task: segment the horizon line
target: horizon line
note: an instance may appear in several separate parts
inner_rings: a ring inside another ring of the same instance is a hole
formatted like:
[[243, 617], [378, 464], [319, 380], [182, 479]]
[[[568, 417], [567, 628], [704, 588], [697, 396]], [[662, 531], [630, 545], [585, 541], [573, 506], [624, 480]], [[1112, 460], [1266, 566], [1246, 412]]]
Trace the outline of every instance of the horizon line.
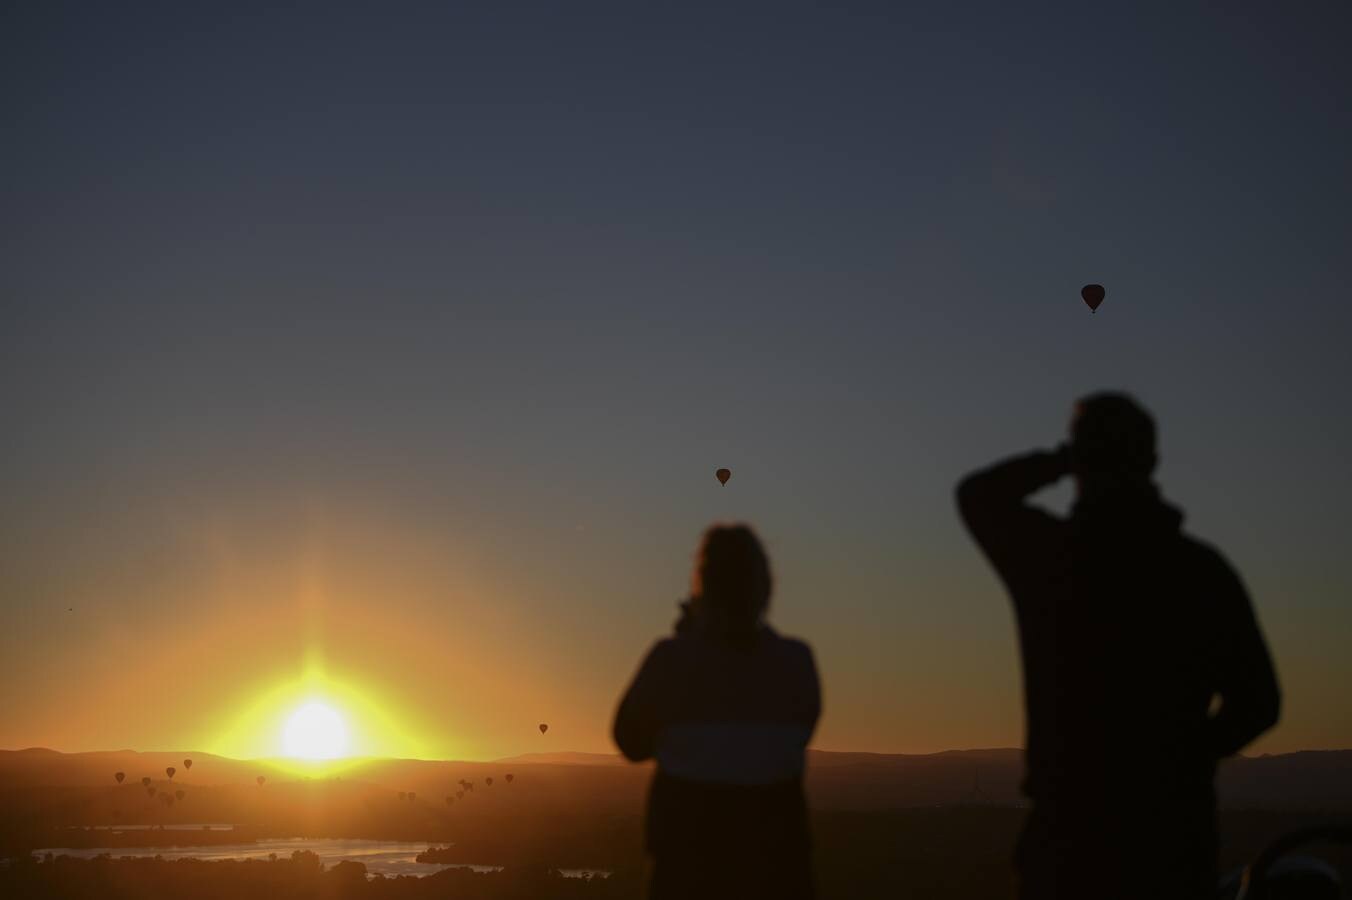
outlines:
[[[573, 755], [591, 757], [625, 759], [618, 751], [607, 752], [567, 750], [534, 751], [482, 759], [359, 755], [320, 759], [281, 756], [235, 757], [209, 751], [174, 749], [137, 750], [130, 748], [99, 750], [62, 750], [51, 747], [35, 745], [15, 748], [0, 747], [0, 753], [23, 753], [38, 752], [69, 756], [124, 753], [149, 755], [156, 754], [203, 756], [243, 763], [261, 763], [295, 765], [314, 764], [318, 766], [342, 762], [380, 761], [486, 764], [540, 757]], [[886, 757], [932, 757], [955, 754], [1009, 752], [1024, 753], [1023, 747], [993, 747], [954, 748], [927, 752], [901, 752], [862, 750], [845, 750], [808, 747], [807, 753]], [[1229, 758], [1254, 759], [1309, 753], [1329, 753], [1352, 752], [1352, 747], [1311, 747], [1294, 750], [1253, 754], [1241, 753]]]

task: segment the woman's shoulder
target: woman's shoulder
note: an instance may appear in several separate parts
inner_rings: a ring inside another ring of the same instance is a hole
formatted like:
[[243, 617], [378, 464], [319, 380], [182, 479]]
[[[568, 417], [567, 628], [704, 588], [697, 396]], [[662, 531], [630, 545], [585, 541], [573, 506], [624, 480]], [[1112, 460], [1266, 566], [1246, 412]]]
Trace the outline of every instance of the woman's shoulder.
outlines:
[[683, 632], [655, 641], [648, 658], [658, 665], [671, 665], [683, 660], [692, 665], [699, 665], [716, 659], [743, 660], [761, 660], [757, 665], [788, 666], [799, 668], [815, 669], [811, 647], [807, 642], [798, 638], [782, 635], [767, 625], [763, 625], [749, 658], [745, 649], [738, 649], [696, 631]]
[[782, 652], [811, 657], [812, 653], [810, 645], [804, 640], [796, 637], [783, 635], [768, 625], [764, 625], [763, 632], [765, 641], [771, 646]]

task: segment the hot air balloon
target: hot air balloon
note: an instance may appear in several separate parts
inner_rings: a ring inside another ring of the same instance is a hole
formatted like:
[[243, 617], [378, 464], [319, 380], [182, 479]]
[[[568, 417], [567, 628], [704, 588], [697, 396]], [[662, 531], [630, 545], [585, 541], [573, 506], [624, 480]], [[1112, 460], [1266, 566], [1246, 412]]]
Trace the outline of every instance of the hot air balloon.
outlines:
[[149, 787], [151, 784], [151, 778], [147, 776], [141, 779], [142, 786]]
[[547, 723], [541, 723], [537, 726], [539, 730], [542, 735], [546, 733], [549, 727]]
[[401, 790], [398, 794], [398, 800], [403, 801], [407, 798], [407, 793]]
[[464, 793], [464, 789], [457, 791], [455, 795], [456, 799], [463, 799]]
[[169, 779], [173, 778], [177, 770], [171, 766], [170, 767], [166, 767], [165, 772]]
[[180, 789], [175, 792], [175, 798], [180, 801], [185, 797], [186, 793], [184, 790]]
[[731, 476], [731, 471], [726, 468], [720, 468], [716, 470], [716, 477], [722, 485], [726, 485]]
[[1096, 312], [1097, 308], [1104, 300], [1106, 292], [1103, 286], [1098, 284], [1087, 284], [1082, 288], [1081, 293], [1082, 298], [1092, 311], [1090, 312]]
[[125, 772], [119, 771], [114, 773], [114, 777], [117, 783], [120, 784], [124, 781], [125, 777]]
[[257, 784], [261, 787], [265, 783], [266, 779], [263, 775], [259, 775], [256, 779]]
[[491, 786], [493, 784], [493, 780], [495, 780], [491, 777], [486, 777], [485, 782], [487, 786]]
[[514, 774], [508, 773], [505, 777], [506, 782], [510, 784], [514, 779]]
[[183, 765], [186, 770], [190, 770], [192, 766], [193, 762], [191, 758], [185, 758], [183, 761]]

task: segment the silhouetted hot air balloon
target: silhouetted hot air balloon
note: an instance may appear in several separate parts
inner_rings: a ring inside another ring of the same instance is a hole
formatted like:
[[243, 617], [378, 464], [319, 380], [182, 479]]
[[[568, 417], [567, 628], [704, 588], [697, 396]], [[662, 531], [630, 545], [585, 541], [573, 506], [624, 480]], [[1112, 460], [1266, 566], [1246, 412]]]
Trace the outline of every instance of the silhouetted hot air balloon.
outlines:
[[124, 781], [126, 773], [119, 771], [114, 773], [114, 777], [117, 783], [120, 784]]
[[514, 774], [508, 773], [505, 777], [506, 782], [510, 784], [514, 779]]
[[726, 485], [732, 474], [729, 468], [719, 468], [716, 472], [716, 477], [722, 485]]
[[175, 798], [180, 801], [185, 797], [186, 793], [184, 790], [180, 789], [175, 792]]
[[266, 779], [263, 775], [259, 775], [256, 779], [257, 784], [261, 787], [265, 783]]
[[455, 795], [456, 799], [463, 799], [464, 793], [464, 789], [457, 791]]
[[151, 784], [151, 778], [147, 776], [141, 779], [142, 786], [149, 787]]
[[491, 786], [493, 783], [494, 779], [492, 777], [488, 777], [484, 780], [487, 786]]
[[403, 802], [407, 796], [406, 792], [400, 791], [398, 794], [398, 799]]
[[416, 799], [416, 792], [408, 792], [407, 798], [409, 802], [414, 802]]
[[549, 727], [547, 723], [541, 723], [537, 726], [541, 734], [546, 733]]
[[171, 766], [170, 767], [166, 767], [165, 772], [169, 779], [173, 778], [177, 770]]
[[1095, 312], [1106, 296], [1106, 292], [1103, 286], [1098, 284], [1087, 284], [1082, 288], [1081, 293], [1082, 298], [1092, 311], [1090, 312]]
[[186, 770], [190, 770], [192, 766], [193, 762], [191, 758], [185, 758], [183, 761], [183, 765]]

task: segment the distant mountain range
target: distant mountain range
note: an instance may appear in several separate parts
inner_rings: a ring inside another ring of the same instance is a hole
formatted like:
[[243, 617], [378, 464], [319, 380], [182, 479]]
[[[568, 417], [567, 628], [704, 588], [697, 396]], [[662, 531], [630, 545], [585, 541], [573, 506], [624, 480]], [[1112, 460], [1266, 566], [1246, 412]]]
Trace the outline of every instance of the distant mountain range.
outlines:
[[[807, 789], [814, 808], [863, 810], [944, 805], [1017, 805], [1021, 800], [1022, 750], [988, 749], [913, 755], [810, 750]], [[388, 759], [352, 759], [335, 777], [377, 789], [441, 792], [460, 778], [475, 780], [511, 773], [557, 795], [626, 810], [640, 807], [648, 778], [647, 767], [629, 765], [616, 755], [568, 752], [527, 754], [489, 762]], [[276, 785], [300, 780], [286, 760], [238, 760], [197, 752], [102, 751], [70, 754], [39, 748], [0, 752], [0, 792], [114, 785], [113, 772], [123, 771], [130, 783], [147, 776], [163, 784], [167, 765], [176, 767], [174, 784], [202, 786], [253, 785], [260, 774]], [[1352, 749], [1241, 757], [1223, 762], [1217, 782], [1223, 808], [1352, 811]], [[186, 757], [195, 760], [190, 771], [181, 764]]]
[[544, 752], [530, 753], [494, 760], [495, 764], [530, 765], [534, 764], [557, 765], [608, 766], [630, 765], [625, 759], [617, 754], [574, 752]]

